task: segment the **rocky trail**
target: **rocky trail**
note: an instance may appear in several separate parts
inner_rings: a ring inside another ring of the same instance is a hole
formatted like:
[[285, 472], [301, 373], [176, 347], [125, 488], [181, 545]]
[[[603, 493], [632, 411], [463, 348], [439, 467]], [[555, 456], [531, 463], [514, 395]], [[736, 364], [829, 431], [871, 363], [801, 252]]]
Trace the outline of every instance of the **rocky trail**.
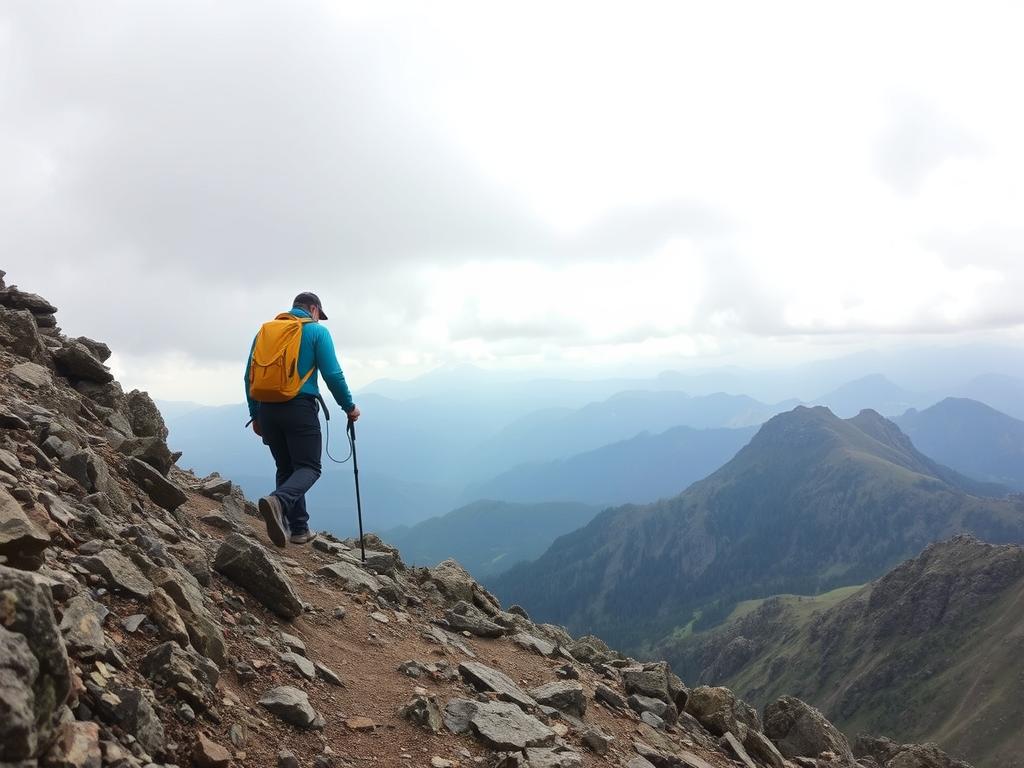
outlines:
[[123, 392], [104, 364], [111, 351], [102, 343], [62, 334], [49, 301], [5, 284], [0, 276], [0, 764], [62, 768], [178, 766], [381, 766], [531, 766], [541, 768], [608, 765], [632, 768], [781, 768], [961, 766], [936, 748], [862, 738], [852, 746], [820, 713], [797, 699], [781, 698], [758, 713], [724, 688], [689, 688], [665, 665], [624, 658], [593, 637], [573, 638], [560, 627], [535, 623], [516, 605], [506, 609], [452, 560], [431, 569], [405, 567], [397, 551], [370, 534], [363, 564], [356, 543], [323, 536], [309, 546], [276, 550], [266, 538], [252, 504], [227, 480], [182, 472], [166, 443], [167, 431], [157, 408], [145, 392]]

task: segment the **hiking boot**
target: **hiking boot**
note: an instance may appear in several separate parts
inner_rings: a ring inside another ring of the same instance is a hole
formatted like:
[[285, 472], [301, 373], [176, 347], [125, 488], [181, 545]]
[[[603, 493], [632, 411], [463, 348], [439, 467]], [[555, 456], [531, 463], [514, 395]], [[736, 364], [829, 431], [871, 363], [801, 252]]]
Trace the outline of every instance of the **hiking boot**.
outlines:
[[275, 496], [269, 495], [258, 499], [258, 510], [266, 525], [268, 537], [278, 548], [284, 548], [287, 543], [287, 535], [283, 520], [283, 510], [280, 500]]
[[302, 545], [307, 543], [316, 538], [316, 534], [308, 530], [299, 532], [292, 533], [290, 537], [290, 542], [293, 544]]

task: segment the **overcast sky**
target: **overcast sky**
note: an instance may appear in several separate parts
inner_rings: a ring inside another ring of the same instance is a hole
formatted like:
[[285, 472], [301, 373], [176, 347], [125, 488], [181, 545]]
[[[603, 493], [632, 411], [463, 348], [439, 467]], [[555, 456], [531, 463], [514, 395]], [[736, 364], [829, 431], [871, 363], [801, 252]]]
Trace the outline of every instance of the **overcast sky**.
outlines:
[[587, 373], [814, 358], [871, 345], [988, 341], [1024, 346], [1024, 102], [1021, 97], [1024, 15], [1020, 3], [521, 3], [112, 2], [26, 2], [0, 2], [0, 264], [11, 281], [54, 300], [64, 330], [109, 341], [123, 384], [148, 388], [160, 398], [226, 402], [241, 398], [241, 370], [254, 330], [304, 289], [321, 294], [348, 378], [358, 386], [382, 376], [407, 377], [448, 362]]

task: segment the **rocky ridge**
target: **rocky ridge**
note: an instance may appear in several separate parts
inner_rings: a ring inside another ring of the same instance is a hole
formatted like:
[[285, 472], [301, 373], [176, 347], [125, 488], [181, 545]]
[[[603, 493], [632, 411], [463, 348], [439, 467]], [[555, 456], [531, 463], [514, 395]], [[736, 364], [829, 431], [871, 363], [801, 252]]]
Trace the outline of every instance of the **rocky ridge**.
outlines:
[[124, 393], [104, 364], [111, 351], [101, 342], [65, 336], [56, 325], [56, 307], [40, 297], [5, 285], [0, 271], [0, 764], [57, 768], [155, 768], [162, 765], [231, 766], [430, 765], [435, 768], [475, 765], [568, 768], [587, 765], [669, 768], [782, 768], [960, 766], [935, 748], [866, 739], [858, 751], [818, 712], [797, 699], [781, 698], [760, 714], [724, 688], [689, 688], [663, 663], [643, 663], [616, 653], [595, 637], [573, 638], [561, 627], [535, 623], [516, 605], [506, 609], [453, 560], [431, 569], [406, 568], [397, 551], [371, 534], [365, 563], [356, 555], [355, 542], [322, 537], [307, 547], [278, 551], [269, 546], [251, 505], [231, 482], [217, 476], [199, 478], [178, 468], [159, 412], [145, 392]]

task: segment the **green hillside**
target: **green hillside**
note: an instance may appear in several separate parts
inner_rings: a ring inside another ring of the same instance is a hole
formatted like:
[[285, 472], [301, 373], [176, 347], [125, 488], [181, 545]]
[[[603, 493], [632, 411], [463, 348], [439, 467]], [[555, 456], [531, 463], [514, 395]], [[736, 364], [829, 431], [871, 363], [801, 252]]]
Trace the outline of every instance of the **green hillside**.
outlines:
[[734, 614], [726, 624], [710, 632], [672, 640], [660, 649], [676, 656], [694, 681], [730, 687], [759, 707], [781, 695], [794, 695], [816, 705], [851, 736], [861, 732], [883, 733], [899, 741], [934, 742], [980, 766], [1020, 766], [1024, 759], [1024, 591], [1024, 548], [1014, 545], [996, 546], [961, 537], [931, 547], [878, 580], [839, 601], [778, 596]]

